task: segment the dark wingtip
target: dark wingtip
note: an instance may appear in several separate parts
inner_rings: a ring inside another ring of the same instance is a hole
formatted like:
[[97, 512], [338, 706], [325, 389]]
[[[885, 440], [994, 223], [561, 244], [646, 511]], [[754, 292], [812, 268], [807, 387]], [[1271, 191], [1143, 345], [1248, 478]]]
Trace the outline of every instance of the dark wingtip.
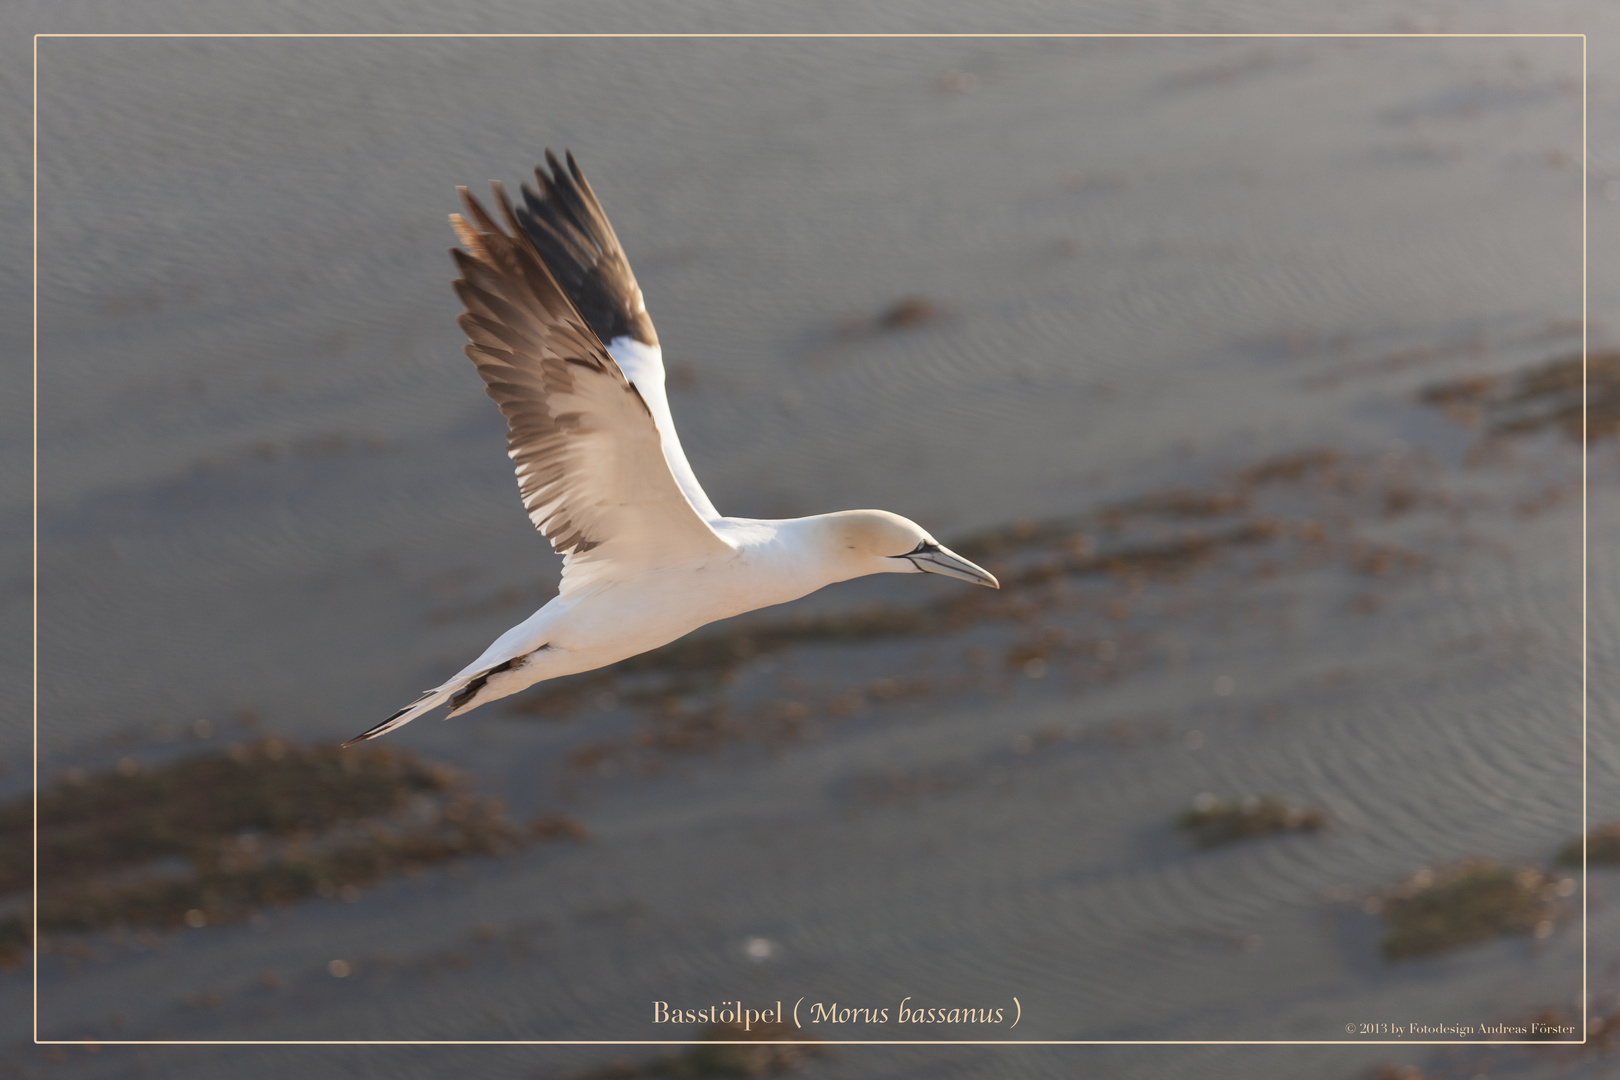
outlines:
[[387, 732], [395, 720], [416, 706], [423, 698], [418, 698], [416, 702], [398, 710], [383, 721], [341, 744], [342, 748], [346, 749], [356, 744], [376, 737]]
[[400, 711], [382, 722], [354, 737], [349, 739], [342, 744], [342, 748], [346, 749], [364, 741], [375, 738], [384, 733], [398, 716], [405, 710]]

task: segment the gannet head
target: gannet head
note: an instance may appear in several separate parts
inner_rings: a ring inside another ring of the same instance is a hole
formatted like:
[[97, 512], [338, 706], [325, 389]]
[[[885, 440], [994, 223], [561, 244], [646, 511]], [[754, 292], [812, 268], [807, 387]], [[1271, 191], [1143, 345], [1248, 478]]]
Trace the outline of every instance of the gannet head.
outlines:
[[919, 525], [899, 515], [880, 510], [853, 510], [821, 515], [823, 543], [827, 546], [827, 553], [844, 574], [845, 579], [879, 573], [935, 573], [999, 589], [999, 584], [993, 575], [941, 545]]

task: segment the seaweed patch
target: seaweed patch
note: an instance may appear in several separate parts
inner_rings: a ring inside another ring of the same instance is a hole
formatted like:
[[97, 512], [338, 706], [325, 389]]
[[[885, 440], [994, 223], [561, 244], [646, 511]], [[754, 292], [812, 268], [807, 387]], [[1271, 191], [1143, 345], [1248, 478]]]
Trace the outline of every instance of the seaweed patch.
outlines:
[[[1510, 374], [1472, 376], [1429, 386], [1420, 393], [1420, 401], [1439, 408], [1458, 421], [1469, 426], [1482, 426], [1487, 434], [1496, 436], [1526, 434], [1553, 428], [1578, 442], [1582, 437], [1583, 360], [1579, 353], [1552, 359], [1526, 370]], [[1586, 434], [1593, 441], [1620, 434], [1620, 351], [1588, 353], [1585, 366]]]
[[1208, 793], [1199, 796], [1177, 819], [1177, 826], [1188, 834], [1200, 848], [1210, 848], [1248, 839], [1290, 831], [1316, 832], [1326, 826], [1326, 816], [1320, 809], [1295, 807], [1273, 797], [1250, 796], [1240, 799], [1220, 799]]
[[1573, 880], [1549, 875], [1534, 867], [1513, 867], [1486, 860], [1473, 860], [1436, 871], [1424, 869], [1382, 897], [1369, 899], [1363, 909], [1382, 914], [1388, 930], [1380, 943], [1385, 958], [1392, 961], [1423, 957], [1486, 941], [1504, 934], [1532, 934], [1540, 940], [1551, 935], [1558, 912], [1558, 900], [1573, 894]]
[[[382, 878], [458, 858], [514, 852], [535, 840], [582, 839], [588, 834], [576, 820], [552, 814], [520, 827], [506, 818], [499, 801], [475, 795], [458, 772], [398, 749], [370, 744], [344, 752], [334, 745], [300, 746], [269, 737], [149, 767], [128, 758], [103, 773], [72, 771], [39, 795], [39, 928], [42, 935], [116, 927], [194, 928], [243, 920], [261, 908], [323, 895], [353, 900]], [[0, 805], [0, 898], [0, 963], [15, 964], [29, 945], [27, 891], [32, 883], [32, 800], [24, 798]]]

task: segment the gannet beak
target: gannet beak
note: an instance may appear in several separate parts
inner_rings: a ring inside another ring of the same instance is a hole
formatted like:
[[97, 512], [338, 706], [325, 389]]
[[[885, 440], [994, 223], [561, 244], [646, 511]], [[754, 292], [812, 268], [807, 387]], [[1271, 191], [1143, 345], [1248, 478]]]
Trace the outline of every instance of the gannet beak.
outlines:
[[938, 574], [998, 589], [1000, 583], [989, 572], [940, 545], [924, 543], [917, 550], [900, 557], [908, 559], [921, 571]]

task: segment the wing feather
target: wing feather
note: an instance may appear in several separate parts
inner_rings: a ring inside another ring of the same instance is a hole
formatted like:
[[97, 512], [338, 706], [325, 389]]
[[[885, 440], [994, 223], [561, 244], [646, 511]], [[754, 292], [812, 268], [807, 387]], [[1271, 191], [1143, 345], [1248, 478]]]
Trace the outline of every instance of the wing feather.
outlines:
[[597, 337], [605, 344], [625, 335], [648, 345], [657, 345], [658, 339], [627, 257], [595, 194], [571, 154], [566, 152], [566, 170], [549, 148], [544, 153], [550, 173], [537, 165], [535, 173], [536, 190], [523, 185], [523, 204], [516, 209], [514, 217]]
[[568, 297], [514, 216], [498, 183], [493, 194], [512, 232], [504, 231], [465, 188], [460, 191], [466, 214], [451, 216], [459, 237], [470, 251], [451, 251], [461, 275], [454, 287], [466, 310], [458, 319], [469, 340], [464, 349], [508, 423], [508, 448], [526, 511], [537, 528], [565, 558], [563, 594], [598, 580], [623, 580], [652, 568], [728, 555], [732, 550], [694, 510], [672, 472], [651, 410]]
[[558, 283], [629, 380], [636, 386], [653, 415], [661, 436], [663, 451], [675, 478], [700, 517], [711, 522], [720, 516], [693, 473], [677, 434], [667, 400], [661, 350], [641, 292], [622, 247], [600, 203], [571, 153], [566, 153], [566, 169], [548, 148], [545, 153], [547, 166], [535, 169], [536, 190], [523, 186], [523, 202], [508, 218], [526, 234]]

